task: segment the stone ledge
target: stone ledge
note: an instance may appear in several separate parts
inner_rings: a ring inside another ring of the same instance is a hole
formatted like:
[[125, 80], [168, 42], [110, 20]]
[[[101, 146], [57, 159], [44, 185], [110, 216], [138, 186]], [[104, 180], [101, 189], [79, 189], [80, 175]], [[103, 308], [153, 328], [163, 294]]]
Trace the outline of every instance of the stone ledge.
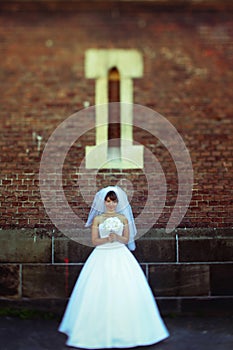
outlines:
[[[178, 229], [167, 235], [164, 229], [152, 229], [135, 242], [137, 247], [134, 254], [140, 263], [172, 262], [195, 263], [199, 262], [208, 263], [212, 262], [219, 263], [233, 261], [232, 251], [233, 245], [233, 231], [231, 228], [221, 229], [212, 229]], [[73, 263], [81, 263], [85, 262], [93, 248], [76, 242], [59, 233], [52, 234], [52, 232], [29, 229], [18, 230], [0, 230], [0, 244], [1, 248], [0, 255], [0, 263], [21, 263], [25, 264], [38, 263], [63, 263], [66, 261]]]
[[165, 239], [161, 238], [154, 239], [148, 238], [149, 239], [144, 238], [137, 241], [136, 242], [136, 249], [133, 253], [139, 262], [140, 261], [141, 263], [148, 262], [146, 263], [153, 262], [175, 262], [176, 260], [176, 249], [175, 242], [174, 238], [169, 238]]
[[175, 298], [171, 297], [169, 298], [158, 297], [156, 300], [161, 312], [161, 314], [166, 315], [183, 315], [206, 316], [215, 316], [219, 315], [226, 316], [232, 316], [233, 310], [233, 297], [220, 298], [216, 297], [193, 297], [187, 298], [183, 297]]
[[221, 296], [233, 296], [233, 263], [229, 264], [218, 264], [210, 265], [210, 285], [211, 295], [214, 296], [216, 295]]
[[82, 267], [81, 265], [77, 266], [71, 265], [67, 266], [57, 265], [25, 265], [22, 269], [22, 297], [32, 299], [55, 299], [66, 298], [70, 295]]
[[[174, 317], [177, 315], [209, 316], [232, 316], [233, 310], [233, 297], [221, 298], [210, 297], [202, 298], [198, 297], [186, 298], [178, 297], [180, 298], [168, 297], [170, 298], [157, 297], [156, 301], [162, 315], [166, 317], [166, 315]], [[5, 310], [5, 314], [9, 310], [30, 310], [48, 313], [52, 313], [60, 319], [64, 313], [68, 300], [67, 298], [55, 299], [34, 299], [33, 300], [27, 299], [16, 300], [6, 299], [0, 299], [0, 310]]]
[[54, 262], [57, 263], [64, 263], [68, 258], [69, 263], [84, 263], [93, 249], [93, 248], [79, 244], [73, 240], [71, 240], [65, 237], [61, 238], [59, 238], [54, 240]]
[[51, 262], [51, 238], [47, 232], [41, 233], [41, 231], [27, 229], [23, 230], [0, 230], [0, 244], [1, 248], [0, 253], [0, 263], [32, 263], [34, 262], [39, 263]]
[[220, 228], [208, 227], [198, 228], [194, 227], [192, 228], [177, 228], [173, 231], [170, 233], [166, 233], [165, 229], [161, 228], [155, 229], [157, 228], [154, 228], [150, 229], [147, 233], [140, 238], [141, 239], [147, 238], [156, 239], [160, 238], [167, 239], [174, 237], [177, 235], [184, 240], [186, 239], [188, 240], [200, 238], [200, 239], [209, 238], [233, 238], [233, 228], [230, 227], [226, 228]]
[[178, 296], [182, 297], [187, 296], [208, 296], [209, 294], [210, 283], [209, 280], [209, 265], [201, 265], [171, 264], [167, 265], [155, 264], [149, 266], [149, 283], [152, 289], [153, 293], [156, 297], [161, 296]]
[[[141, 266], [143, 271], [147, 277], [153, 293], [157, 297], [233, 297], [233, 292], [232, 284], [233, 276], [233, 263], [212, 264], [184, 263], [142, 263]], [[62, 263], [58, 264], [0, 264], [1, 277], [0, 281], [1, 291], [0, 297], [10, 299], [19, 299], [23, 298], [34, 299], [59, 299], [68, 297], [71, 293], [78, 276], [83, 266], [83, 263], [73, 263], [69, 264]]]
[[19, 265], [15, 265], [3, 264], [5, 265], [0, 265], [0, 285], [1, 297], [5, 297], [5, 298], [9, 297], [14, 298], [19, 298], [20, 296], [20, 267]]
[[65, 309], [68, 299], [64, 298], [58, 299], [39, 299], [41, 298], [35, 299], [25, 299], [25, 298], [18, 300], [6, 299], [8, 298], [2, 299], [0, 297], [0, 310], [5, 310], [6, 313], [8, 309], [9, 310], [21, 310], [25, 309], [29, 310], [45, 312], [46, 313], [51, 312], [60, 317], [63, 313]]
[[232, 249], [233, 251], [233, 237], [222, 238], [220, 237], [201, 237], [195, 238], [188, 239], [179, 238], [179, 262], [193, 262], [197, 261], [202, 262], [216, 262], [233, 261]]

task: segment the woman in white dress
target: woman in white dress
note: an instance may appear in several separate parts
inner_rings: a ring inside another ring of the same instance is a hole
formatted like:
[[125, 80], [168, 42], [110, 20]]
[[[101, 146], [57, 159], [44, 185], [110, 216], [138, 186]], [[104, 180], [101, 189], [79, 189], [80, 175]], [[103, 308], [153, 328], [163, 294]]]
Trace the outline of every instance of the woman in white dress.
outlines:
[[136, 259], [126, 246], [126, 243], [131, 250], [135, 248], [133, 237], [136, 232], [132, 211], [124, 191], [116, 186], [110, 186], [97, 192], [88, 219], [86, 226], [92, 225], [92, 242], [95, 247], [86, 262], [82, 270], [74, 288], [58, 331], [69, 335], [66, 344], [73, 347], [91, 349], [116, 348], [127, 348], [156, 343], [170, 336], [162, 320], [153, 295], [142, 270]]

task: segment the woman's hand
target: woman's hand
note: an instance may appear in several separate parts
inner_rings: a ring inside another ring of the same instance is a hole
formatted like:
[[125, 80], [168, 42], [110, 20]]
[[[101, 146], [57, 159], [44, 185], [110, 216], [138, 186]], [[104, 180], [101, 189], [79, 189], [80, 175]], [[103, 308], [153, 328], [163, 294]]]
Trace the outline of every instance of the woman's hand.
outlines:
[[109, 237], [109, 242], [112, 242], [117, 241], [117, 237], [118, 235], [114, 233], [110, 233], [108, 237]]

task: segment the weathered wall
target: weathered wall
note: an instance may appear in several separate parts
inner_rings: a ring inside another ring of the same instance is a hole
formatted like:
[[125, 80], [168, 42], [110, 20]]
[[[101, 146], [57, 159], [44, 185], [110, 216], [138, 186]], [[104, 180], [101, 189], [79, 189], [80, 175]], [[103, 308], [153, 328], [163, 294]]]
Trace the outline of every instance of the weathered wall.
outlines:
[[[136, 49], [142, 52], [144, 63], [144, 76], [134, 80], [134, 102], [154, 109], [167, 118], [176, 128], [184, 140], [192, 158], [194, 173], [193, 196], [187, 213], [176, 231], [168, 235], [163, 232], [177, 196], [177, 179], [174, 165], [166, 149], [151, 136], [135, 128], [134, 139], [149, 148], [159, 160], [166, 175], [168, 190], [166, 205], [152, 232], [140, 240], [135, 254], [144, 268], [155, 294], [167, 301], [161, 306], [166, 310], [190, 309], [189, 298], [198, 298], [202, 309], [202, 300], [217, 302], [223, 297], [228, 300], [232, 294], [232, 208], [232, 157], [233, 153], [232, 138], [232, 19], [230, 13], [221, 6], [220, 11], [207, 9], [165, 10], [150, 4], [145, 7], [125, 4], [100, 5], [90, 8], [74, 5], [73, 11], [50, 5], [43, 4], [43, 11], [39, 11], [40, 5], [26, 7], [10, 3], [1, 14], [0, 36], [1, 40], [1, 84], [0, 88], [1, 160], [1, 211], [0, 224], [1, 298], [6, 299], [62, 299], [68, 296], [79, 271], [90, 250], [72, 241], [58, 233], [45, 212], [38, 187], [38, 174], [41, 155], [47, 140], [56, 127], [71, 114], [82, 109], [86, 100], [93, 106], [95, 82], [84, 77], [84, 53], [89, 48], [115, 48]], [[77, 182], [79, 165], [83, 158], [85, 145], [92, 145], [95, 141], [93, 131], [80, 138], [68, 154], [65, 165], [64, 187], [67, 198], [73, 209], [85, 219], [89, 209], [79, 192]], [[134, 184], [133, 208], [136, 216], [147, 199], [147, 185], [142, 171], [100, 171], [97, 175], [97, 185], [101, 187], [126, 178]], [[34, 138], [35, 133], [43, 137], [40, 150]], [[64, 265], [68, 258], [69, 266]]]
[[[189, 312], [202, 313], [232, 313], [232, 239], [231, 230], [212, 229], [183, 231], [178, 229], [175, 236], [166, 234], [163, 230], [158, 230], [145, 236], [137, 242], [137, 249], [134, 254], [140, 262], [163, 313], [180, 312], [185, 313]], [[60, 313], [64, 307], [66, 299], [70, 294], [83, 265], [92, 248], [85, 247], [63, 236], [57, 237], [49, 236], [48, 232], [29, 230], [2, 230], [1, 235], [1, 245], [2, 249], [0, 269], [1, 277], [1, 296], [0, 307], [11, 305], [10, 300], [16, 305], [45, 308]]]

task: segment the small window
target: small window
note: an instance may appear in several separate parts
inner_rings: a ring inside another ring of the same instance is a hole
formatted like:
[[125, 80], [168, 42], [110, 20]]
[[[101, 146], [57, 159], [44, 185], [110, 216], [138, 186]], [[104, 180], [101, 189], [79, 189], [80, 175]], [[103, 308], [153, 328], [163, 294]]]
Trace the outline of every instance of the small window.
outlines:
[[96, 107], [95, 114], [96, 136], [96, 144], [92, 146], [87, 145], [85, 149], [86, 155], [86, 169], [97, 169], [101, 168], [112, 169], [142, 169], [144, 160], [143, 145], [134, 145], [133, 140], [133, 108], [129, 107], [133, 105], [133, 79], [143, 77], [143, 59], [142, 55], [139, 51], [132, 49], [128, 50], [122, 49], [90, 49], [86, 51], [85, 66], [85, 74], [88, 79], [96, 79], [95, 90], [95, 103]]
[[[109, 147], [120, 147], [120, 136], [121, 138], [120, 131], [120, 106], [121, 105], [117, 104], [110, 107], [109, 106], [108, 117], [108, 139]], [[118, 70], [115, 66], [113, 68], [109, 70], [108, 79], [108, 100], [110, 103], [113, 102], [120, 102], [120, 75]]]

